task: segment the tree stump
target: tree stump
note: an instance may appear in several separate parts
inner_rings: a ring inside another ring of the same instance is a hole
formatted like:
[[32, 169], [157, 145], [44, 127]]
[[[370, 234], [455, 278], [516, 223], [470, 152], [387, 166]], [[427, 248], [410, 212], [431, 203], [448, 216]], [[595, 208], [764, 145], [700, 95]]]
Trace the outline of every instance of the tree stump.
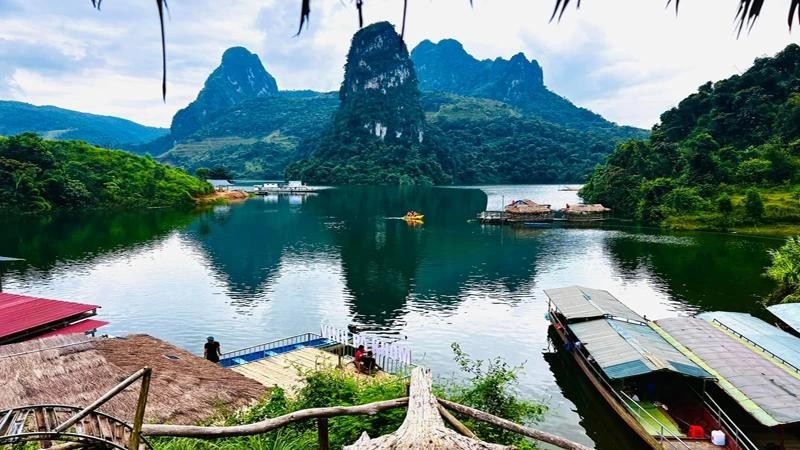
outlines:
[[464, 436], [446, 427], [438, 409], [439, 405], [432, 392], [432, 376], [429, 369], [418, 367], [412, 372], [410, 387], [410, 393], [407, 414], [405, 419], [401, 426], [393, 433], [371, 439], [366, 432], [352, 445], [343, 447], [347, 450], [381, 450], [385, 449], [404, 450], [428, 449], [433, 450], [455, 449], [476, 450], [509, 450], [515, 448], [503, 445], [488, 443]]

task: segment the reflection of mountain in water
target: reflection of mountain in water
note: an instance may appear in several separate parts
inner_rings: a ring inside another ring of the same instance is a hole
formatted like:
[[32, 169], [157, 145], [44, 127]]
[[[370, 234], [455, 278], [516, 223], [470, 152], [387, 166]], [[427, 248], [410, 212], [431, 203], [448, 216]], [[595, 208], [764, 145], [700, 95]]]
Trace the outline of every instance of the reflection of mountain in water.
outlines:
[[702, 310], [744, 310], [756, 313], [761, 310], [759, 300], [772, 289], [772, 283], [767, 278], [760, 275], [769, 262], [767, 249], [779, 246], [782, 241], [713, 234], [693, 234], [689, 237], [663, 234], [637, 234], [619, 233], [606, 240], [607, 250], [620, 273], [626, 278], [641, 278], [642, 270], [649, 274], [648, 278], [661, 280], [668, 288], [671, 298], [693, 305]]
[[[388, 324], [402, 314], [411, 298], [417, 301], [429, 301], [438, 310], [456, 305], [466, 289], [474, 288], [493, 293], [516, 290], [530, 281], [534, 269], [538, 243], [537, 239], [516, 239], [516, 231], [501, 227], [484, 228], [468, 221], [485, 208], [487, 199], [483, 191], [467, 189], [351, 187], [325, 193], [322, 201], [307, 204], [320, 216], [333, 216], [342, 221], [342, 226], [330, 229], [335, 243], [339, 248], [347, 287], [353, 298], [351, 306], [357, 322]], [[425, 224], [412, 227], [397, 218], [410, 209], [425, 213]]]
[[46, 276], [57, 264], [72, 263], [88, 263], [106, 255], [159, 241], [171, 231], [187, 225], [196, 217], [197, 213], [163, 209], [130, 212], [108, 211], [94, 213], [45, 216], [11, 217], [3, 218], [0, 229], [13, 230], [13, 233], [0, 232], [0, 255], [25, 258], [25, 262], [3, 267], [13, 276], [23, 278], [41, 276], [42, 271]]
[[[310, 255], [316, 258], [326, 244], [327, 236], [318, 217], [304, 212], [304, 205], [298, 199], [282, 196], [278, 198], [260, 198], [251, 200], [239, 205], [217, 207], [212, 211], [205, 213], [188, 228], [187, 235], [206, 255], [214, 272], [226, 283], [230, 296], [245, 305], [261, 296], [267, 288], [270, 280], [279, 270], [282, 256], [288, 251], [294, 256]], [[308, 198], [306, 202], [315, 202], [316, 198]]]

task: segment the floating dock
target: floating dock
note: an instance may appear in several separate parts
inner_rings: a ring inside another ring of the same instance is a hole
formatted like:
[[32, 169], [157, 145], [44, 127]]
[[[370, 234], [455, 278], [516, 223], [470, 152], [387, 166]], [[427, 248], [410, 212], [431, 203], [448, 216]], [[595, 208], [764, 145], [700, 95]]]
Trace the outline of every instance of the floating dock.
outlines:
[[[353, 356], [355, 348], [353, 344], [364, 339], [362, 336], [341, 332], [338, 340], [311, 333], [307, 333], [223, 354], [219, 364], [267, 387], [280, 387], [290, 396], [296, 394], [303, 386], [304, 379], [308, 373], [323, 370], [337, 369], [350, 373], [354, 376], [367, 378], [371, 376], [360, 373], [356, 368]], [[388, 355], [375, 355], [376, 362], [381, 369], [370, 377], [384, 377], [405, 374], [411, 366]]]

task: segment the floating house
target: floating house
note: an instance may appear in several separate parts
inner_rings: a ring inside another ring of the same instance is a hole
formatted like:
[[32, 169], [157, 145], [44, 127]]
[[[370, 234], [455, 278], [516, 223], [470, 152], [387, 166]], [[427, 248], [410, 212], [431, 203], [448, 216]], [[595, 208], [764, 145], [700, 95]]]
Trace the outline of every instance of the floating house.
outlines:
[[[53, 401], [67, 405], [86, 405], [98, 398], [119, 382], [143, 367], [152, 367], [152, 376], [145, 417], [146, 422], [160, 421], [177, 424], [194, 424], [210, 418], [219, 411], [220, 406], [233, 410], [247, 405], [263, 396], [267, 392], [263, 385], [165, 342], [147, 335], [133, 335], [123, 338], [96, 338], [73, 334], [32, 340], [0, 347], [0, 379], [4, 383], [0, 393], [0, 411], [24, 405], [52, 405]], [[116, 395], [100, 407], [100, 411], [132, 423], [137, 403], [138, 389], [128, 389]], [[56, 424], [68, 418], [61, 416]]]
[[215, 191], [228, 191], [234, 185], [229, 180], [215, 179], [208, 179], [207, 182], [211, 184]]
[[19, 342], [37, 337], [76, 333], [81, 334], [93, 334], [97, 328], [107, 325], [108, 322], [92, 319], [97, 313], [98, 305], [94, 305], [33, 297], [8, 293], [0, 293], [0, 345]]
[[302, 181], [294, 180], [286, 182], [269, 182], [259, 185], [255, 185], [252, 191], [256, 194], [264, 195], [277, 194], [308, 194], [317, 192], [324, 189], [323, 187], [305, 185]]
[[565, 208], [560, 209], [559, 211], [567, 221], [593, 221], [604, 220], [606, 215], [612, 210], [605, 207], [601, 204], [566, 204]]

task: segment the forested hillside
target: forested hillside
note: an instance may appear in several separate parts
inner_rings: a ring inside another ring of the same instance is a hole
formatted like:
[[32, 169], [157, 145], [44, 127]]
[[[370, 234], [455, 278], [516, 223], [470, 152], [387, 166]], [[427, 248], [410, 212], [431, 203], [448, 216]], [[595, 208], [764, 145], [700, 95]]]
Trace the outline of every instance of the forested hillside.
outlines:
[[800, 47], [792, 44], [773, 57], [759, 58], [746, 72], [715, 83], [707, 83], [672, 109], [662, 114], [660, 123], [653, 128], [650, 139], [624, 143], [594, 172], [581, 192], [585, 200], [606, 204], [620, 213], [634, 216], [646, 222], [656, 222], [681, 216], [689, 220], [698, 220], [701, 225], [794, 221], [800, 220], [797, 201], [800, 193], [794, 186], [800, 176]]
[[576, 182], [586, 178], [597, 164], [601, 163], [612, 150], [618, 139], [614, 134], [602, 131], [579, 131], [568, 129], [523, 113], [505, 103], [486, 99], [459, 96], [441, 93], [425, 93], [422, 97], [432, 138], [436, 140], [442, 166], [456, 184]]
[[285, 168], [291, 163], [309, 155], [323, 130], [328, 126], [332, 115], [339, 103], [337, 95], [329, 94], [284, 92], [274, 96], [247, 100], [218, 114], [210, 121], [158, 157], [160, 161], [194, 172], [198, 168], [224, 167], [238, 178], [279, 179], [283, 177]]
[[33, 132], [50, 139], [81, 140], [97, 145], [114, 148], [126, 148], [151, 141], [166, 134], [168, 130], [161, 128], [148, 127], [121, 118], [84, 113], [51, 106], [37, 106], [26, 103], [11, 101], [0, 101], [0, 135], [8, 136], [28, 132]]
[[124, 151], [103, 149], [78, 141], [59, 141], [45, 140], [34, 134], [23, 134], [11, 137], [0, 137], [0, 210], [26, 213], [103, 207], [114, 208], [138, 208], [162, 206], [195, 206], [194, 197], [211, 192], [211, 185], [189, 175], [183, 171], [160, 164], [147, 157], [136, 156]]

